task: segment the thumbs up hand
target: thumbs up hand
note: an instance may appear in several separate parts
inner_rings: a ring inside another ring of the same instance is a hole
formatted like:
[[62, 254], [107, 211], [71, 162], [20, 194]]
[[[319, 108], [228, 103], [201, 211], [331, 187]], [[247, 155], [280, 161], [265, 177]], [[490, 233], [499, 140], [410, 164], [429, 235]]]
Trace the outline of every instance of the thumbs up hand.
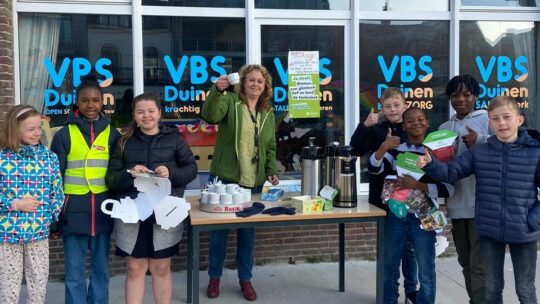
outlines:
[[371, 110], [368, 116], [364, 122], [364, 124], [366, 127], [370, 127], [378, 123], [379, 119], [379, 114], [374, 112], [374, 110], [372, 107]]
[[462, 139], [467, 148], [470, 148], [476, 144], [477, 140], [478, 133], [474, 130], [468, 126], [466, 126], [468, 133], [467, 135], [462, 136]]
[[426, 148], [423, 156], [419, 156], [417, 160], [416, 165], [419, 168], [423, 168], [430, 163], [431, 163], [432, 160], [431, 155], [430, 155], [428, 150]]
[[392, 129], [390, 128], [388, 128], [388, 132], [385, 140], [382, 144], [381, 146], [383, 147], [385, 151], [388, 151], [392, 149], [396, 149], [399, 147], [400, 143], [400, 138], [397, 136], [393, 136], [392, 133]]

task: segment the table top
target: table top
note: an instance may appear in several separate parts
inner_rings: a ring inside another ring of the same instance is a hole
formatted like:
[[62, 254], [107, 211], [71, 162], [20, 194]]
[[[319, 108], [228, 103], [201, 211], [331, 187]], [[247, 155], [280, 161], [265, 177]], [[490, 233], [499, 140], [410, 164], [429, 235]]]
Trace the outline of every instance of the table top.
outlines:
[[[386, 215], [385, 211], [372, 205], [367, 202], [367, 196], [359, 196], [357, 207], [353, 208], [343, 208], [333, 207], [332, 210], [319, 213], [310, 213], [306, 214], [298, 213], [294, 215], [280, 215], [274, 216], [263, 214], [259, 214], [244, 218], [235, 216], [235, 213], [210, 213], [199, 210], [199, 196], [190, 196], [185, 199], [191, 204], [190, 216], [191, 218], [191, 225], [225, 224], [240, 223], [265, 222], [288, 221], [308, 220], [319, 219], [357, 218], [368, 217], [381, 217]], [[261, 201], [267, 208], [286, 205], [287, 204], [286, 199], [275, 202]], [[255, 201], [258, 201], [255, 196], [254, 197]]]

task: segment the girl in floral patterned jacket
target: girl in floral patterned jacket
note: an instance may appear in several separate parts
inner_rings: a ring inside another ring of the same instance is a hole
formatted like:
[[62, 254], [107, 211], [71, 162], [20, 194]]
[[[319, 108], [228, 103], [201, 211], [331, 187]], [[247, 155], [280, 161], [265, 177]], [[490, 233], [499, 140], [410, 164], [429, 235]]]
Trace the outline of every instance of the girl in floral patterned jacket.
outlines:
[[18, 303], [19, 294], [24, 270], [28, 289], [28, 303], [45, 303], [46, 286], [49, 270], [49, 246], [48, 242], [49, 228], [53, 221], [57, 221], [64, 199], [61, 176], [57, 156], [40, 143], [41, 131], [41, 114], [29, 105], [18, 105], [9, 110], [3, 121], [0, 136], [0, 260], [0, 303]]

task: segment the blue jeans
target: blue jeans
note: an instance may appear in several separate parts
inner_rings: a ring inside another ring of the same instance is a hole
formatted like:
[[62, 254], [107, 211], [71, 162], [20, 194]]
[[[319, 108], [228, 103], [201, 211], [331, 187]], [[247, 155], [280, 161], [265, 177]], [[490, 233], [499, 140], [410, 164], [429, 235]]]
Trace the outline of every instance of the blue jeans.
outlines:
[[[403, 251], [401, 263], [402, 271], [404, 279], [404, 289], [406, 294], [408, 294], [417, 291], [418, 279], [418, 268], [415, 254], [413, 245], [411, 241], [407, 240], [406, 244]], [[399, 277], [399, 271], [398, 274]]]
[[[236, 259], [238, 271], [238, 278], [241, 280], [250, 280], [252, 276], [253, 262], [253, 251], [255, 239], [255, 230], [252, 228], [244, 228], [240, 229], [237, 229], [237, 244]], [[225, 257], [229, 230], [215, 230], [210, 232], [209, 259], [209, 266], [208, 273], [210, 278], [218, 278], [222, 275], [222, 271]], [[261, 192], [262, 186], [251, 188], [254, 193]], [[211, 174], [209, 176], [209, 181], [213, 181], [215, 176]], [[223, 184], [227, 184], [231, 182], [221, 180]]]
[[[537, 303], [535, 284], [535, 278], [537, 254], [537, 241], [517, 244], [508, 244], [512, 261], [514, 273], [516, 293], [521, 304]], [[486, 285], [486, 303], [493, 304], [503, 303], [502, 298], [502, 293], [504, 286], [504, 265], [506, 246], [507, 244], [492, 240], [484, 237], [480, 237], [480, 243], [485, 271]]]
[[389, 304], [396, 304], [399, 296], [398, 290], [399, 268], [405, 246], [408, 240], [412, 243], [416, 256], [418, 267], [418, 277], [420, 285], [416, 298], [417, 304], [435, 304], [436, 286], [435, 261], [435, 232], [431, 231], [425, 231], [420, 228], [420, 220], [413, 214], [409, 212], [405, 218], [398, 218], [390, 212], [385, 220], [385, 248], [384, 299], [384, 303]]
[[[101, 234], [94, 236], [81, 235], [63, 236], [64, 247], [65, 279], [65, 304], [78, 304], [82, 303], [95, 304], [107, 304], [109, 300], [109, 269], [108, 260], [109, 256], [110, 234]], [[86, 280], [86, 253], [88, 249], [90, 252], [90, 283], [87, 289]]]

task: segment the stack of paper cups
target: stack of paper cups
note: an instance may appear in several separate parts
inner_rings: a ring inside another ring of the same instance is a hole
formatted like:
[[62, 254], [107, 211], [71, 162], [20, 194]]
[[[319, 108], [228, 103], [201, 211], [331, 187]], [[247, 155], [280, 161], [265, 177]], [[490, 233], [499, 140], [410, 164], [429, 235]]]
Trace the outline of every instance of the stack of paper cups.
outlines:
[[240, 204], [244, 203], [244, 194], [241, 192], [234, 192], [232, 195], [233, 199], [233, 203], [236, 204]]
[[215, 192], [219, 194], [227, 193], [226, 192], [226, 185], [224, 184], [220, 184], [215, 186]]
[[239, 186], [236, 184], [227, 184], [226, 187], [226, 192], [232, 194], [232, 193], [236, 192]]

